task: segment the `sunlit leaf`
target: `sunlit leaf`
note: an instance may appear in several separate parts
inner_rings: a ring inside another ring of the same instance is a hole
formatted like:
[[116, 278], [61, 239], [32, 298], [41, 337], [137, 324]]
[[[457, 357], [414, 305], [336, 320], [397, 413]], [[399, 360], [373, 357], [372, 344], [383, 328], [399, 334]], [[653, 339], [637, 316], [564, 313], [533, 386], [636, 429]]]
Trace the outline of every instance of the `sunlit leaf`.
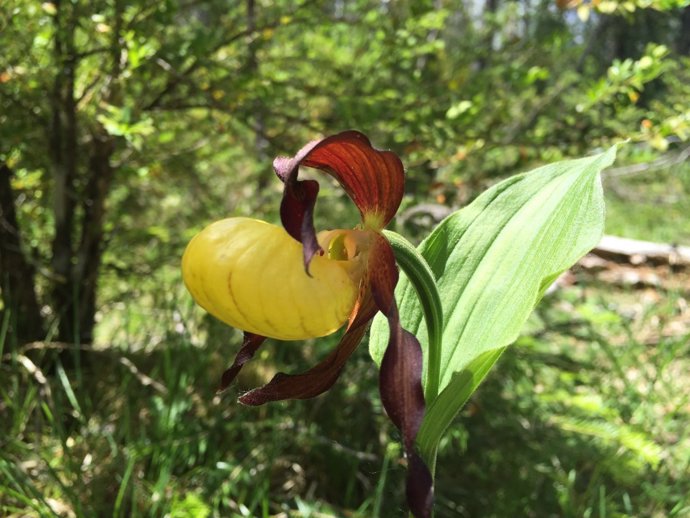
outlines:
[[[546, 289], [556, 277], [596, 244], [602, 234], [604, 221], [604, 206], [599, 172], [615, 159], [615, 147], [605, 153], [584, 159], [566, 161], [542, 167], [529, 173], [510, 178], [494, 186], [468, 206], [445, 219], [419, 247], [436, 276], [444, 308], [444, 326], [439, 400], [445, 401], [443, 411], [432, 401], [425, 422], [434, 423], [433, 434], [440, 434], [498, 357], [486, 353], [504, 348], [515, 340], [528, 316]], [[408, 280], [402, 280], [397, 291], [403, 325], [417, 335], [424, 345], [426, 332], [421, 310]], [[378, 319], [372, 327], [370, 349], [375, 360], [380, 361], [386, 338], [385, 326]]]

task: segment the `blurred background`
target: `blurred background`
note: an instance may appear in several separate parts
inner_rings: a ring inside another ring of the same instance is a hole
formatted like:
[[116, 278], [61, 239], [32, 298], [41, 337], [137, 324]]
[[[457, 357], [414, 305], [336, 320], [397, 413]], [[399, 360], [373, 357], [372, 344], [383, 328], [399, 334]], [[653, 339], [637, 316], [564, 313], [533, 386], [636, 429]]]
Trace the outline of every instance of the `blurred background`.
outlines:
[[[416, 243], [447, 213], [463, 206], [495, 181], [547, 162], [585, 155], [627, 138], [616, 165], [604, 177], [608, 208], [606, 234], [670, 245], [690, 245], [690, 10], [687, 0], [165, 0], [157, 2], [138, 0], [1, 0], [0, 11], [0, 515], [11, 517], [404, 517], [400, 439], [380, 408], [376, 368], [362, 345], [333, 390], [318, 399], [243, 409], [234, 400], [240, 391], [268, 380], [276, 371], [299, 372], [328, 351], [338, 337], [305, 344], [269, 342], [228, 393], [214, 395], [219, 378], [239, 347], [241, 336], [195, 307], [181, 283], [179, 261], [187, 241], [209, 222], [234, 214], [277, 221], [281, 187], [270, 166], [276, 154], [291, 154], [313, 138], [352, 128], [368, 133], [376, 147], [393, 149], [407, 168], [406, 197], [393, 227]], [[523, 333], [453, 425], [439, 451], [436, 517], [690, 517], [690, 263], [680, 247], [650, 257], [631, 243], [625, 250], [588, 258], [561, 280], [540, 305]], [[357, 214], [343, 193], [324, 180], [316, 217], [319, 228], [354, 226]]]

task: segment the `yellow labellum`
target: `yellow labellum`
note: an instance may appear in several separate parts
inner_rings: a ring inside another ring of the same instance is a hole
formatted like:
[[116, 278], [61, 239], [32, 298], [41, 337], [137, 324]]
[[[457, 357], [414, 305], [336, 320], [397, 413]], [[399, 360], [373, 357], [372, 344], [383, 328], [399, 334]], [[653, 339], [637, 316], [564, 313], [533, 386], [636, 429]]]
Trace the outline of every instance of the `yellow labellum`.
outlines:
[[194, 237], [188, 245], [182, 259], [182, 271], [185, 284], [197, 303], [214, 316], [228, 324], [246, 331], [282, 340], [297, 340], [328, 335], [340, 328], [348, 319], [357, 298], [358, 286], [349, 273], [351, 269], [350, 261], [330, 259], [324, 256], [314, 256], [310, 266], [311, 278], [304, 271], [301, 244], [295, 240], [281, 227], [258, 220], [238, 217], [225, 219], [211, 224]]

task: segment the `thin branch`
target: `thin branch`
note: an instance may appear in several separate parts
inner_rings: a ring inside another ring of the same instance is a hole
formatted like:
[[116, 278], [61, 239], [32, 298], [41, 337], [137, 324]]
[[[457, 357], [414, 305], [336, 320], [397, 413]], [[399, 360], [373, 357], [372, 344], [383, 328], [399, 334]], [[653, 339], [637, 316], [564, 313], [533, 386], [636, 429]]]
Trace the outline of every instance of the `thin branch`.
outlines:
[[[580, 78], [569, 78], [566, 76], [561, 82], [556, 84], [551, 92], [533, 107], [529, 114], [521, 118], [507, 131], [506, 135], [501, 141], [502, 145], [511, 144], [520, 135], [532, 128], [537, 121], [542, 112], [556, 101], [559, 100], [564, 92], [573, 86], [580, 84]], [[582, 73], [586, 59], [590, 54], [596, 50], [595, 44], [598, 40], [599, 36], [605, 31], [609, 24], [609, 18], [604, 18], [590, 35], [586, 44], [579, 56], [575, 69], [578, 74]]]
[[85, 86], [80, 96], [76, 98], [75, 103], [79, 107], [85, 99], [89, 100], [91, 96], [89, 95], [93, 89], [102, 79], [102, 76], [99, 72], [89, 84]]
[[91, 49], [86, 50], [75, 54], [75, 58], [78, 60], [97, 54], [109, 52], [111, 47], [105, 46], [101, 46], [103, 47], [98, 47]]
[[578, 84], [579, 78], [569, 78], [567, 77], [560, 82], [554, 85], [553, 89], [538, 102], [533, 106], [531, 112], [524, 117], [519, 118], [515, 124], [506, 132], [506, 136], [500, 140], [503, 145], [513, 144], [518, 135], [523, 134], [534, 126], [542, 112], [554, 103], [554, 101], [560, 101], [563, 92], [575, 84]]
[[[177, 71], [169, 62], [160, 57], [155, 58], [155, 62], [165, 70], [173, 73], [161, 91], [147, 104], [142, 109], [146, 111], [156, 108], [162, 102], [163, 98], [170, 94], [194, 72], [200, 67], [206, 63], [200, 56], [197, 56], [194, 61], [181, 71]], [[281, 16], [279, 19], [260, 27], [248, 28], [238, 32], [220, 41], [208, 51], [206, 55], [210, 56], [216, 53], [225, 47], [241, 39], [255, 34], [259, 34], [266, 30], [278, 28], [284, 24], [282, 20], [285, 16]], [[295, 9], [289, 13], [292, 17], [301, 10], [302, 10], [309, 4], [315, 3], [315, 0], [306, 0]], [[309, 22], [309, 18], [293, 18], [293, 22]], [[167, 66], [162, 66], [163, 62]]]
[[[149, 386], [159, 393], [166, 394], [168, 390], [163, 384], [144, 373], [135, 365], [129, 357], [112, 352], [118, 348], [111, 347], [102, 349], [95, 349], [87, 344], [72, 344], [64, 342], [53, 342], [35, 341], [27, 344], [20, 349], [19, 354], [25, 358], [27, 353], [31, 351], [40, 350], [77, 351], [92, 354], [101, 358], [106, 358], [114, 360], [135, 376], [140, 383], [144, 386]], [[22, 363], [29, 373], [35, 376], [40, 384], [45, 383], [38, 379], [39, 369], [29, 360], [32, 365], [28, 365], [24, 360]], [[7, 353], [0, 357], [1, 361], [10, 361], [13, 354]], [[45, 376], [41, 376], [45, 382]]]
[[690, 145], [678, 151], [666, 153], [654, 161], [613, 168], [604, 171], [603, 175], [607, 178], [616, 178], [628, 176], [632, 176], [648, 172], [671, 167], [685, 162], [690, 156]]

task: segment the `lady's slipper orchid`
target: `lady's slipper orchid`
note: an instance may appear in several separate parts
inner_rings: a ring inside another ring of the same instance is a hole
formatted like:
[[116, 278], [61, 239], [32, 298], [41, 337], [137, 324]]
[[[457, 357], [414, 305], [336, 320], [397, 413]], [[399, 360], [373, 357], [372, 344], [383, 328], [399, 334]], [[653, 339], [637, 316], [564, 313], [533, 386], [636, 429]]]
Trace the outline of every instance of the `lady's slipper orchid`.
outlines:
[[[314, 397], [329, 389], [338, 377], [344, 364], [358, 345], [377, 310], [389, 319], [390, 341], [381, 365], [380, 386], [382, 401], [394, 424], [401, 430], [409, 464], [407, 488], [408, 502], [414, 516], [429, 516], [431, 504], [431, 474], [414, 450], [414, 440], [422, 420], [425, 407], [421, 381], [422, 353], [418, 340], [401, 327], [394, 295], [398, 272], [393, 251], [381, 232], [394, 216], [403, 197], [404, 175], [402, 163], [394, 153], [374, 149], [365, 135], [354, 131], [348, 131], [307, 144], [292, 158], [277, 157], [272, 166], [285, 187], [280, 212], [283, 228], [249, 218], [229, 218], [211, 224], [189, 243], [182, 260], [183, 279], [194, 299], [207, 311], [221, 320], [245, 331], [245, 340], [231, 367], [223, 375], [221, 389], [226, 388], [267, 337], [285, 340], [294, 340], [319, 337], [333, 333], [347, 322], [347, 328], [338, 345], [321, 363], [301, 374], [277, 374], [267, 385], [247, 392], [238, 399], [244, 404], [257, 405], [276, 400]], [[362, 221], [356, 229], [323, 231], [317, 234], [313, 222], [313, 212], [319, 188], [317, 181], [297, 179], [300, 165], [321, 170], [336, 179], [359, 209]]]

